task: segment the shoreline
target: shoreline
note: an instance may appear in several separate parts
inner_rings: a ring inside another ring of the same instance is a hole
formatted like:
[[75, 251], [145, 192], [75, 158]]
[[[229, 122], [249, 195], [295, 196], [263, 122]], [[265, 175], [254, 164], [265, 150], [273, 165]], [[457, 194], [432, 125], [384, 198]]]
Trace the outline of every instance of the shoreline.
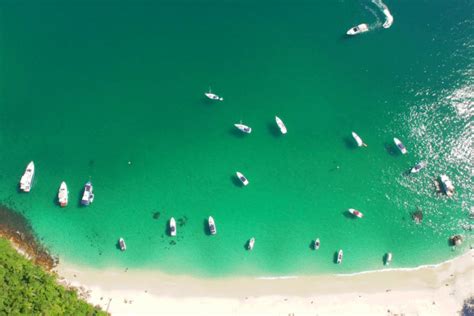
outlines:
[[244, 315], [287, 315], [293, 313], [327, 315], [340, 314], [389, 315], [395, 313], [409, 315], [439, 315], [454, 314], [462, 309], [464, 300], [474, 295], [474, 250], [468, 250], [465, 254], [437, 265], [425, 266], [409, 269], [392, 269], [372, 271], [349, 275], [331, 275], [283, 277], [269, 279], [264, 277], [245, 277], [206, 279], [180, 275], [168, 275], [158, 271], [106, 269], [102, 270], [78, 266], [62, 262], [55, 269], [63, 283], [79, 288], [90, 303], [99, 306], [115, 315], [126, 314], [147, 314], [159, 308], [161, 314]]

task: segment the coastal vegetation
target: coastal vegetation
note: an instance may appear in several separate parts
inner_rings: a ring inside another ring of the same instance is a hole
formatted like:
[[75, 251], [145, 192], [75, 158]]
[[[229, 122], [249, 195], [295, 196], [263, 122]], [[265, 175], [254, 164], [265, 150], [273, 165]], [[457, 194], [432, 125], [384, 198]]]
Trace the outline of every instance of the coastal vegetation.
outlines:
[[75, 289], [62, 286], [57, 283], [57, 279], [55, 275], [45, 271], [43, 268], [31, 262], [16, 251], [10, 244], [8, 240], [0, 237], [0, 315], [108, 315], [99, 309], [88, 304], [79, 298]]

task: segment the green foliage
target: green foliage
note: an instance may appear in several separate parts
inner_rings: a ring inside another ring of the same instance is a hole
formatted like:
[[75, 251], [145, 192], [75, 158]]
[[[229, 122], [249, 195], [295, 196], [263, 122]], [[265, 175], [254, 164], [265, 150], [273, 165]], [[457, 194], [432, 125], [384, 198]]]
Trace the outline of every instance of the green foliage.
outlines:
[[69, 289], [57, 284], [55, 276], [46, 272], [40, 267], [35, 265], [16, 252], [5, 239], [0, 238], [0, 315], [107, 315], [106, 313], [88, 304], [84, 301], [78, 298], [76, 291]]

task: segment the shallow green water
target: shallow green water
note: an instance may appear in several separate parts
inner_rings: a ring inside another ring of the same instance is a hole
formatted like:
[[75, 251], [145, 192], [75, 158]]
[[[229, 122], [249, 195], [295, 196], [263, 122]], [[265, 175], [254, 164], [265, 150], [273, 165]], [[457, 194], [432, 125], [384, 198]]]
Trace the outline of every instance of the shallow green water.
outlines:
[[[384, 18], [376, 4], [369, 1], [285, 1], [258, 3], [234, 1], [151, 1], [119, 2], [65, 1], [0, 1], [0, 147], [0, 200], [25, 215], [46, 246], [65, 260], [100, 267], [113, 266], [160, 269], [167, 272], [206, 275], [281, 275], [352, 272], [382, 268], [382, 255], [390, 250], [394, 255], [393, 267], [409, 267], [438, 262], [460, 254], [472, 241], [472, 235], [461, 227], [472, 223], [467, 216], [473, 202], [472, 153], [472, 108], [473, 31], [473, 1], [394, 1], [386, 2], [396, 20], [390, 30], [379, 27]], [[436, 194], [432, 180], [443, 172], [449, 174], [458, 190], [452, 200]], [[36, 172], [33, 190], [28, 194], [18, 194], [16, 186], [28, 161], [35, 160]], [[90, 178], [97, 194], [93, 205], [84, 209], [78, 206], [83, 184]], [[70, 204], [65, 210], [54, 204], [58, 188], [63, 179], [70, 189]], [[366, 21], [375, 30], [354, 38], [343, 36], [348, 28]], [[166, 223], [172, 215], [181, 223], [176, 239], [166, 235]], [[446, 239], [456, 232], [467, 236], [463, 247], [452, 250]], [[405, 176], [404, 172], [423, 158], [430, 166], [415, 176]], [[202, 94], [210, 87], [226, 99], [219, 104], [206, 100]], [[209, 237], [205, 232], [205, 219], [214, 216], [219, 234]], [[399, 137], [408, 148], [409, 155], [401, 156], [393, 146], [392, 137]], [[253, 128], [252, 135], [241, 135], [232, 127], [241, 120]], [[425, 212], [422, 225], [413, 224], [410, 215], [418, 206]], [[288, 128], [288, 135], [279, 135], [273, 116], [281, 116]], [[361, 210], [366, 217], [357, 221], [344, 214], [350, 206]], [[369, 146], [356, 149], [350, 134], [354, 129]], [[235, 171], [242, 171], [250, 181], [248, 188], [237, 186]], [[120, 235], [126, 239], [128, 250], [122, 254], [115, 246]], [[344, 248], [344, 264], [334, 265], [334, 252]], [[253, 252], [244, 251], [245, 242], [253, 235], [257, 241]], [[322, 246], [317, 252], [310, 249], [310, 243], [319, 236]]]

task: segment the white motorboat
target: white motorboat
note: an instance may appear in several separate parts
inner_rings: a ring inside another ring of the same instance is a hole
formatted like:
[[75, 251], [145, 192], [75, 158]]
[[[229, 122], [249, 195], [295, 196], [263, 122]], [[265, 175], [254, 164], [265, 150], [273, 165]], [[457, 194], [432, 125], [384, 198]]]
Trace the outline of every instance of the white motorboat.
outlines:
[[252, 130], [251, 127], [248, 126], [243, 124], [235, 124], [233, 125], [241, 131], [245, 133], [250, 134]]
[[30, 192], [34, 175], [35, 171], [34, 161], [31, 161], [27, 166], [25, 171], [20, 180], [20, 190], [24, 192]]
[[352, 135], [355, 140], [356, 141], [358, 146], [360, 147], [365, 146], [363, 147], [367, 147], [367, 146], [362, 140], [359, 136], [359, 135], [354, 132], [352, 132]]
[[407, 152], [407, 150], [403, 143], [397, 138], [393, 138], [394, 142], [398, 148], [401, 152], [402, 154], [406, 154]]
[[211, 235], [215, 235], [217, 231], [216, 228], [216, 226], [214, 220], [212, 216], [209, 216], [208, 221], [209, 230]]
[[248, 245], [248, 250], [252, 250], [254, 246], [255, 242], [255, 238], [253, 237], [249, 240]]
[[392, 257], [392, 252], [391, 254], [390, 252], [386, 254], [385, 259], [385, 265], [389, 265], [391, 263], [393, 255]]
[[341, 264], [342, 263], [343, 255], [343, 251], [342, 249], [338, 251], [337, 260], [337, 264]]
[[439, 180], [441, 184], [442, 191], [449, 197], [451, 197], [454, 193], [454, 191], [455, 189], [453, 184], [449, 177], [446, 175], [441, 175], [439, 178]]
[[346, 32], [347, 35], [351, 35], [351, 36], [366, 32], [369, 30], [368, 25], [364, 23], [353, 27]]
[[85, 184], [83, 194], [81, 201], [81, 204], [86, 206], [93, 202], [94, 198], [93, 189], [92, 183], [89, 181]]
[[125, 251], [126, 250], [126, 246], [125, 242], [123, 238], [120, 238], [119, 240], [119, 244], [121, 251]]
[[281, 119], [279, 117], [275, 116], [275, 120], [282, 134], [286, 134], [287, 133], [287, 129], [285, 125]]
[[353, 215], [358, 218], [362, 218], [363, 216], [363, 214], [359, 211], [352, 208], [351, 207], [348, 211]]
[[68, 203], [68, 194], [69, 194], [66, 183], [63, 181], [60, 186], [58, 194], [58, 201], [61, 207], [66, 207]]
[[241, 173], [240, 172], [236, 172], [236, 174], [238, 178], [242, 183], [245, 186], [247, 186], [249, 183], [248, 179]]
[[205, 93], [205, 96], [210, 99], [212, 100], [223, 101], [223, 98], [213, 93], [212, 92], [210, 88], [209, 91], [210, 92]]
[[413, 173], [418, 173], [419, 171], [427, 166], [427, 163], [425, 161], [421, 161], [411, 168], [410, 172]]
[[169, 230], [170, 236], [176, 236], [177, 232], [176, 227], [176, 222], [174, 218], [175, 217], [171, 217], [170, 221], [169, 222]]
[[320, 240], [318, 237], [314, 242], [314, 249], [317, 250], [319, 249], [320, 245]]

